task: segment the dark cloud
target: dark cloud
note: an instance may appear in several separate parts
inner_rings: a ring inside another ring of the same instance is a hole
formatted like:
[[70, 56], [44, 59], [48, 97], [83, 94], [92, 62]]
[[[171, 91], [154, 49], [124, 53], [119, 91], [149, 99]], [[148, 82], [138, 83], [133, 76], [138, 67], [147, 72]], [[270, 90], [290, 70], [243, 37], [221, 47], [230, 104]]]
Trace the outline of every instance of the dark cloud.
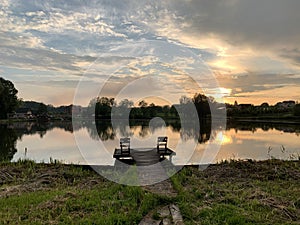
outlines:
[[292, 86], [296, 84], [300, 84], [300, 77], [298, 78], [290, 78], [294, 75], [288, 74], [255, 74], [251, 73], [253, 74], [236, 75], [238, 76], [230, 77], [226, 77], [220, 78], [218, 79], [221, 85], [222, 86], [226, 88], [231, 88], [232, 90], [232, 95], [248, 92], [255, 92], [267, 90], [271, 90], [276, 88]]
[[289, 60], [294, 64], [298, 66], [300, 66], [300, 52], [299, 48], [296, 48], [292, 49], [282, 49], [281, 52], [280, 56]]
[[251, 44], [258, 45], [263, 47], [268, 46], [281, 45], [286, 46], [295, 44], [298, 45], [300, 37], [300, 16], [299, 11], [300, 5], [300, 1], [296, 0], [289, 0], [285, 1], [277, 0], [205, 0], [201, 1], [195, 0], [190, 0], [182, 1], [177, 0], [168, 2], [170, 6], [176, 13], [182, 22], [187, 23], [182, 29], [189, 34], [200, 37], [209, 34], [213, 34], [234, 45], [244, 45]]

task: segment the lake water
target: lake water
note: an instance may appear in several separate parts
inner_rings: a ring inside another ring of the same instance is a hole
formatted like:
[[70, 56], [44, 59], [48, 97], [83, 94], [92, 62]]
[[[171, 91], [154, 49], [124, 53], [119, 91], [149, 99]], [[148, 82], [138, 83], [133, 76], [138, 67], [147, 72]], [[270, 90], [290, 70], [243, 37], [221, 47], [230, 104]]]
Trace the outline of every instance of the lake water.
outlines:
[[[119, 144], [119, 138], [125, 136], [129, 136], [132, 142], [130, 146], [137, 147], [155, 147], [157, 136], [169, 136], [168, 147], [176, 151], [176, 156], [173, 157], [172, 161], [175, 165], [190, 164], [199, 164], [214, 163], [226, 159], [246, 159], [263, 160], [272, 158], [287, 159], [294, 159], [299, 157], [300, 153], [300, 125], [286, 124], [248, 123], [227, 124], [225, 131], [221, 129], [211, 129], [209, 123], [201, 124], [200, 130], [182, 128], [178, 122], [159, 123], [153, 124], [145, 122], [137, 122], [128, 126], [124, 126], [120, 125], [113, 128], [110, 122], [85, 123], [72, 125], [72, 123], [63, 121], [40, 124], [32, 122], [16, 123], [8, 125], [0, 125], [0, 160], [5, 160], [16, 161], [19, 159], [30, 159], [40, 162], [50, 162], [51, 159], [56, 159], [65, 163], [84, 164], [107, 165], [112, 165], [116, 162], [112, 157], [114, 150]], [[207, 147], [212, 143], [220, 143], [220, 148], [215, 144], [213, 150]]]

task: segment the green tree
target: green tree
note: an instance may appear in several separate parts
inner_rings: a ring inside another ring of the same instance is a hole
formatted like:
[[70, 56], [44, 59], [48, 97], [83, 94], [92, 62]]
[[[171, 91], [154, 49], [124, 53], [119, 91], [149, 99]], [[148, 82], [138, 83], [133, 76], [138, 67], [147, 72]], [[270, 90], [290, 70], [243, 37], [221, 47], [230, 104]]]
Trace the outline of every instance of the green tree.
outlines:
[[165, 117], [168, 117], [170, 112], [170, 106], [166, 105], [162, 107], [162, 111], [163, 111]]
[[6, 119], [7, 117], [7, 113], [10, 113], [14, 111], [18, 105], [19, 102], [17, 96], [18, 91], [14, 86], [14, 85], [11, 81], [7, 80], [4, 79], [0, 77], [0, 119]]
[[294, 107], [294, 115], [296, 116], [300, 116], [300, 104], [296, 104]]
[[110, 118], [111, 114], [112, 106], [116, 105], [115, 104], [115, 102], [114, 98], [103, 97], [99, 98], [99, 96], [96, 101], [95, 109], [95, 113], [97, 118]]
[[44, 115], [48, 113], [48, 111], [47, 107], [44, 103], [40, 103], [39, 106], [37, 113], [40, 115]]
[[205, 117], [203, 116], [209, 115], [211, 114], [209, 102], [210, 103], [214, 102], [214, 100], [212, 97], [208, 97], [205, 95], [200, 93], [196, 93], [193, 98], [192, 100], [195, 105], [197, 111], [200, 118]]

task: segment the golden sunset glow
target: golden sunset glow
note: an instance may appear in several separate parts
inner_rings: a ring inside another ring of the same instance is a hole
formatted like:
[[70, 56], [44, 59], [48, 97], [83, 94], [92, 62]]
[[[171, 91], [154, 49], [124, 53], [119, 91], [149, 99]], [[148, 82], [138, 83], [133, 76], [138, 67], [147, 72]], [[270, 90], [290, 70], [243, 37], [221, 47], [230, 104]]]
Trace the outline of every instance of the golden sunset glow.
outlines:
[[[59, 3], [33, 2], [27, 5], [25, 0], [18, 3], [10, 0], [0, 2], [0, 20], [2, 32], [0, 32], [1, 54], [0, 76], [12, 81], [19, 90], [19, 97], [28, 100], [35, 100], [55, 105], [72, 103], [79, 82], [85, 77], [83, 82], [85, 87], [82, 91], [79, 103], [85, 106], [90, 101], [92, 90], [98, 93], [105, 82], [109, 88], [106, 94], [112, 97], [132, 80], [147, 76], [156, 77], [157, 84], [151, 86], [149, 81], [134, 87], [135, 101], [147, 94], [155, 104], [166, 104], [162, 100], [166, 95], [173, 104], [178, 102], [181, 95], [192, 95], [203, 90], [218, 101], [260, 104], [264, 102], [274, 103], [285, 100], [299, 101], [300, 79], [299, 53], [298, 49], [300, 33], [298, 28], [300, 14], [293, 9], [299, 8], [298, 2], [286, 2], [284, 7], [289, 13], [282, 12], [282, 3], [266, 0], [266, 4], [241, 0], [213, 2], [209, 4], [199, 1], [166, 1], [162, 2], [144, 1], [133, 1], [127, 4], [117, 1], [81, 2], [75, 5], [71, 2], [61, 0]], [[191, 78], [199, 82], [202, 86], [191, 85]], [[214, 78], [219, 84], [211, 83]], [[113, 10], [114, 16], [110, 15]]]
[[222, 145], [231, 144], [232, 142], [232, 141], [231, 137], [226, 135], [222, 132], [218, 132], [215, 139], [217, 143], [221, 144]]

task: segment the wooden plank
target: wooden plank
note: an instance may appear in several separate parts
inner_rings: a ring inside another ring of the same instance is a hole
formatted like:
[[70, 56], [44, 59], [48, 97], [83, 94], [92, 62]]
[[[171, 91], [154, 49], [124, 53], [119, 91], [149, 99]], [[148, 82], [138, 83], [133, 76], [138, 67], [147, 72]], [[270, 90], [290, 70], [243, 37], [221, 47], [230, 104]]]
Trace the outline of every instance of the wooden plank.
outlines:
[[169, 148], [157, 150], [156, 148], [137, 148], [131, 149], [131, 152], [125, 152], [120, 149], [116, 148], [113, 155], [113, 158], [118, 158], [116, 159], [123, 158], [132, 158], [135, 160], [137, 164], [154, 164], [157, 162], [159, 162], [161, 156], [166, 156], [175, 155], [176, 153], [170, 149]]
[[159, 149], [158, 152], [160, 155], [173, 155], [171, 154], [176, 155], [176, 153], [172, 150], [168, 148], [165, 149]]
[[129, 169], [125, 166], [126, 162], [125, 162], [124, 158], [129, 157], [133, 158], [132, 162], [138, 166], [138, 180], [139, 184], [143, 186], [160, 182], [169, 179], [168, 175], [165, 170], [164, 164], [158, 163], [162, 161], [161, 156], [169, 155], [171, 160], [172, 155], [176, 153], [169, 149], [163, 149], [163, 151], [158, 151], [156, 147], [154, 148], [135, 148], [130, 150], [130, 154], [126, 155], [122, 154], [121, 149], [115, 149], [114, 157], [118, 159], [116, 161], [124, 162], [121, 165], [117, 164], [122, 171]]
[[152, 165], [158, 163], [160, 159], [160, 155], [157, 153], [155, 147], [154, 149], [150, 149], [146, 151], [146, 150], [141, 151], [137, 150], [132, 150], [132, 154], [131, 154], [133, 158], [138, 166], [143, 166]]
[[122, 149], [118, 149], [116, 148], [113, 155], [113, 158], [118, 158], [116, 159], [123, 158], [127, 158], [131, 157], [131, 156], [130, 152], [125, 152], [120, 150]]

